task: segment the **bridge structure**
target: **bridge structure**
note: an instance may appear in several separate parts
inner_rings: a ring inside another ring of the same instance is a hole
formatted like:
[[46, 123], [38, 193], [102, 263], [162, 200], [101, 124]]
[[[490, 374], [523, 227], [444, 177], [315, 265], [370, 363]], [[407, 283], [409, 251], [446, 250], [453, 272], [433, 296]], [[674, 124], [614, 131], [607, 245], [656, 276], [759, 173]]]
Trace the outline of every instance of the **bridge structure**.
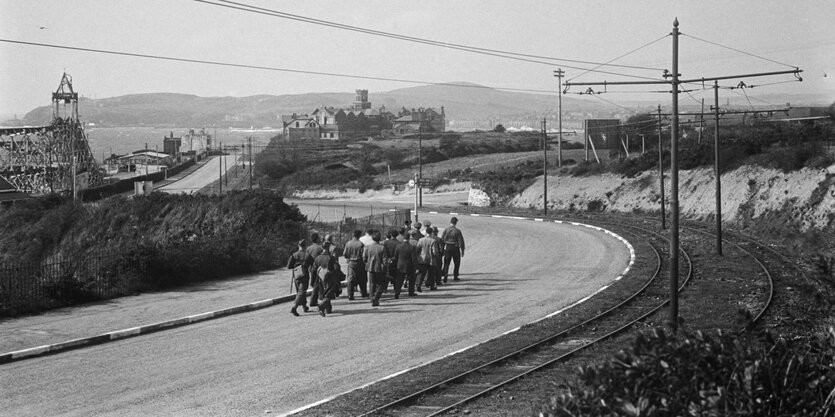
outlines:
[[78, 93], [73, 90], [72, 79], [69, 74], [64, 73], [56, 91], [52, 93], [52, 105], [53, 115], [51, 124], [44, 126], [0, 127], [0, 177], [20, 192], [35, 195], [58, 193], [77, 195], [78, 191], [103, 184], [103, 176], [94, 158], [78, 115]]

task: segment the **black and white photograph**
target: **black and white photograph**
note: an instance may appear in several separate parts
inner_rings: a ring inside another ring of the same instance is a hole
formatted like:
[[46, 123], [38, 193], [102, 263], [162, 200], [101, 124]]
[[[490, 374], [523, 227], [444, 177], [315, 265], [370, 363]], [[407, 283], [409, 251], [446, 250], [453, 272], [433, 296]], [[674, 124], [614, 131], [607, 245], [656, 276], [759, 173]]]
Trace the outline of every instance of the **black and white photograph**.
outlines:
[[0, 0], [0, 417], [80, 416], [509, 417], [783, 417], [835, 417], [835, 4], [829, 0], [555, 0], [365, 1], [175, 0]]

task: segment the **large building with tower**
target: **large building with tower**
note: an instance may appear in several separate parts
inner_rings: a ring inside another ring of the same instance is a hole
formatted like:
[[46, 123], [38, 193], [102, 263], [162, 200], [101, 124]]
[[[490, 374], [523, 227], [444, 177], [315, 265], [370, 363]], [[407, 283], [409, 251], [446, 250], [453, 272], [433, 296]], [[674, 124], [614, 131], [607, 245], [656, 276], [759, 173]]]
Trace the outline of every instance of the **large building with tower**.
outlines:
[[331, 106], [321, 106], [315, 109], [311, 113], [283, 115], [281, 117], [284, 138], [291, 140], [304, 140], [321, 139], [334, 140], [367, 136], [377, 136], [383, 134], [403, 135], [417, 133], [444, 132], [445, 126], [443, 106], [439, 112], [431, 108], [409, 109], [402, 108], [397, 114], [388, 111], [383, 105], [378, 109], [373, 109], [369, 100], [367, 90], [356, 90], [356, 98], [352, 106], [347, 108], [339, 108]]

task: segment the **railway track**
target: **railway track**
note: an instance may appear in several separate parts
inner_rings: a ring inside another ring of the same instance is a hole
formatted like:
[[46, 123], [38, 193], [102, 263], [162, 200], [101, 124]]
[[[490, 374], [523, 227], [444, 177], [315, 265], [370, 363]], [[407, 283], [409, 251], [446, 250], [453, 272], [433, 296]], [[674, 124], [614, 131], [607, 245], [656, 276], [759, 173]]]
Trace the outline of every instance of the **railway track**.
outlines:
[[[659, 242], [670, 242], [666, 236], [644, 226], [649, 225], [656, 230], [658, 221], [642, 219], [643, 226], [623, 222], [598, 219], [590, 219], [590, 223], [606, 227], [618, 233], [646, 239], [656, 256], [657, 268], [645, 285], [623, 302], [587, 320], [551, 335], [540, 341], [404, 397], [397, 399], [364, 414], [366, 416], [436, 416], [458, 409], [464, 405], [508, 385], [525, 376], [559, 362], [566, 361], [579, 352], [625, 331], [637, 323], [655, 314], [667, 304], [668, 285], [658, 279], [662, 271], [669, 269], [661, 255], [669, 250], [668, 245], [659, 245]], [[796, 266], [783, 254], [751, 238], [738, 234], [725, 232], [722, 243], [753, 261], [763, 279], [757, 294], [752, 297], [758, 300], [756, 310], [746, 325], [739, 329], [740, 333], [755, 327], [762, 319], [772, 304], [775, 296], [775, 271], [796, 270]], [[680, 293], [693, 277], [694, 264], [686, 248], [699, 248], [705, 255], [709, 252], [716, 235], [702, 226], [689, 224], [680, 226], [687, 236], [682, 236], [681, 252], [686, 262], [685, 278], [679, 289]], [[610, 318], [616, 311], [619, 319]]]
[[[660, 278], [669, 267], [662, 254], [669, 250], [668, 239], [656, 231], [637, 226], [620, 224], [615, 232], [636, 237], [635, 241], [647, 245], [656, 258], [656, 268], [644, 285], [620, 303], [592, 317], [515, 351], [420, 390], [392, 401], [367, 412], [362, 416], [434, 416], [446, 413], [509, 384], [529, 374], [570, 358], [578, 353], [631, 328], [636, 323], [656, 313], [668, 303], [669, 286], [667, 281]], [[693, 275], [692, 261], [686, 250], [681, 249], [684, 261], [680, 265], [684, 278], [678, 291], [682, 291]]]

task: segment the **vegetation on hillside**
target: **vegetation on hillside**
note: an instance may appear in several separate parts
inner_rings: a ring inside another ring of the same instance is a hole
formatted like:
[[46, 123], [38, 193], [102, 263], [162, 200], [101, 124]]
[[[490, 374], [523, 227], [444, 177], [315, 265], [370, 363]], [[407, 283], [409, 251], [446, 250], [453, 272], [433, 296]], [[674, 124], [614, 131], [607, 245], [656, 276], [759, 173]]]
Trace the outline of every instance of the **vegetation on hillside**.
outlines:
[[361, 190], [372, 188], [378, 189], [389, 183], [379, 175], [391, 170], [413, 167], [418, 164], [417, 143], [422, 141], [420, 156], [421, 163], [428, 164], [470, 155], [502, 153], [525, 152], [542, 149], [538, 134], [526, 133], [499, 133], [483, 132], [479, 134], [462, 135], [457, 133], [431, 134], [404, 138], [408, 146], [387, 145], [385, 141], [367, 142], [290, 143], [280, 138], [273, 138], [268, 148], [257, 156], [255, 167], [257, 175], [276, 184], [275, 188], [283, 190], [320, 188], [341, 189], [353, 188]]
[[256, 190], [231, 192], [222, 196], [154, 193], [148, 196], [130, 199], [116, 197], [85, 204], [76, 203], [57, 196], [52, 196], [24, 201], [0, 210], [0, 273], [4, 284], [15, 290], [0, 294], [0, 315], [22, 309], [30, 310], [127, 294], [149, 288], [162, 288], [190, 282], [215, 279], [277, 267], [285, 263], [295, 241], [306, 236], [305, 217], [294, 207], [285, 204], [280, 196], [274, 193]]
[[637, 335], [630, 347], [599, 364], [581, 368], [578, 382], [563, 393], [553, 397], [544, 405], [540, 415], [550, 417], [573, 416], [795, 416], [823, 417], [835, 415], [835, 332], [831, 327], [826, 335], [812, 340], [779, 340], [767, 334], [754, 343], [741, 339], [738, 335], [719, 332], [712, 334], [698, 333], [671, 337], [662, 330]]
[[[719, 164], [722, 172], [731, 171], [743, 165], [755, 165], [788, 172], [805, 168], [825, 168], [835, 163], [835, 153], [827, 151], [831, 147], [835, 147], [832, 128], [821, 124], [813, 127], [776, 124], [758, 124], [753, 126], [740, 125], [720, 127], [719, 138]], [[609, 161], [593, 166], [583, 163], [578, 165], [570, 172], [574, 175], [583, 176], [604, 172], [611, 172], [631, 177], [646, 170], [657, 169], [658, 163], [657, 132], [646, 117], [639, 115], [629, 119], [629, 133], [632, 138], [645, 133], [645, 153], [641, 154], [642, 144], [640, 140], [629, 141], [629, 157], [626, 157], [624, 148], [610, 150]], [[686, 127], [679, 138], [679, 169], [687, 169], [714, 166], [714, 127], [706, 127], [701, 136], [694, 128]], [[669, 131], [662, 134], [664, 166], [670, 167]]]

